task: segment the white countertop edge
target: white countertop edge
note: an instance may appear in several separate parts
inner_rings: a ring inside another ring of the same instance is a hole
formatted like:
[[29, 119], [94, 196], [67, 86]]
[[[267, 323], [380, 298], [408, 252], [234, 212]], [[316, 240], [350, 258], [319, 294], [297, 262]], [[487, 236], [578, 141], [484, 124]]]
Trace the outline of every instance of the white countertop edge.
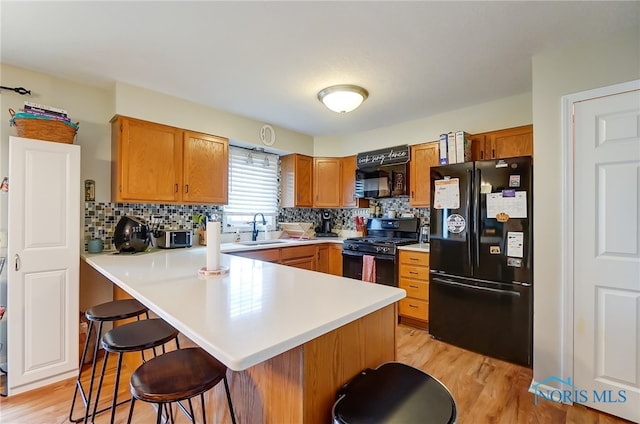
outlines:
[[[95, 269], [111, 281], [150, 309], [159, 317], [163, 319], [192, 341], [204, 349], [234, 371], [242, 371], [276, 356], [347, 324], [400, 300], [407, 296], [403, 288], [379, 301], [370, 304], [366, 307], [359, 309], [300, 334], [242, 358], [229, 355], [219, 347], [215, 345], [165, 311], [159, 308], [150, 300], [130, 286], [125, 284], [91, 259], [100, 254], [83, 254], [83, 259]], [[286, 267], [283, 265], [271, 264], [280, 267]], [[253, 259], [243, 259], [249, 261]]]
[[399, 250], [415, 251], [420, 252], [428, 252], [430, 251], [428, 243], [415, 243], [417, 244], [413, 244], [401, 246], [398, 247]]

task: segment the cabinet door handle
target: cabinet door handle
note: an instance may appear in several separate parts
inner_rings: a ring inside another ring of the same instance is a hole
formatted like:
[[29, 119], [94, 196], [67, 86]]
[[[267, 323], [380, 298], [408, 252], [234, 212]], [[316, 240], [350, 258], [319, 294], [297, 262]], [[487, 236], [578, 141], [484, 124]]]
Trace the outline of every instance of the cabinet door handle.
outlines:
[[419, 259], [420, 258], [416, 258], [410, 257], [412, 258], [408, 258], [412, 261], [418, 261]]
[[410, 285], [409, 286], [409, 287], [414, 289], [418, 289], [418, 286]]
[[177, 182], [175, 185], [175, 193], [177, 193], [179, 189]]
[[414, 191], [411, 192], [411, 197], [414, 198], [415, 198]]
[[418, 275], [418, 272], [409, 271], [409, 274], [416, 275]]
[[21, 267], [21, 259], [19, 255], [17, 254], [15, 254], [14, 265], [15, 271], [19, 271]]
[[420, 308], [418, 306], [409, 304], [409, 307], [416, 309]]
[[188, 193], [189, 191], [189, 184], [186, 184], [185, 187], [185, 193]]
[[495, 159], [496, 157], [495, 153], [495, 149], [492, 149], [492, 159]]

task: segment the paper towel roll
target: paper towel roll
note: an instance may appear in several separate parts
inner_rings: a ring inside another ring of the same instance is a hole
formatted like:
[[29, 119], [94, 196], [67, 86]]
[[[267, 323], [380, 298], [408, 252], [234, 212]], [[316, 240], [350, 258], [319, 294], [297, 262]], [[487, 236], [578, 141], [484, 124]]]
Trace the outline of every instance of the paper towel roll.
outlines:
[[208, 271], [212, 271], [220, 269], [220, 231], [221, 229], [220, 222], [207, 222], [207, 243], [206, 268]]

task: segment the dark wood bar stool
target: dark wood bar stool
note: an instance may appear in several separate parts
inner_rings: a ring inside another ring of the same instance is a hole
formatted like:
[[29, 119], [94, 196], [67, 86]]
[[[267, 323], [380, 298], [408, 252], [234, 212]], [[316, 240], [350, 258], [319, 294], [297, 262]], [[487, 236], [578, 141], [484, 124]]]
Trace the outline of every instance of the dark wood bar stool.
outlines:
[[[173, 422], [173, 412], [171, 408], [171, 403], [176, 403], [194, 424], [195, 418], [191, 400], [194, 396], [200, 396], [202, 409], [203, 423], [206, 424], [206, 416], [204, 394], [223, 379], [232, 423], [236, 423], [228, 382], [226, 376], [227, 367], [216, 359], [200, 348], [186, 348], [164, 354], [150, 360], [140, 366], [131, 376], [130, 385], [132, 397], [127, 424], [131, 423], [136, 399], [146, 402], [157, 404], [158, 409], [156, 422], [161, 424], [164, 407], [168, 405], [168, 416], [165, 422]], [[189, 401], [189, 411], [181, 404], [185, 400]]]
[[333, 424], [374, 423], [409, 423], [454, 424], [457, 419], [457, 409], [455, 400], [446, 386], [430, 375], [416, 368], [397, 362], [388, 362], [375, 369], [366, 369], [356, 376], [339, 390], [338, 398], [333, 407]]
[[129, 400], [128, 399], [118, 405], [117, 398], [123, 357], [123, 353], [134, 352], [141, 352], [143, 364], [146, 360], [143, 352], [148, 349], [153, 349], [153, 356], [157, 356], [156, 349], [161, 347], [163, 355], [166, 351], [165, 344], [174, 339], [179, 350], [178, 331], [161, 319], [155, 318], [131, 322], [108, 331], [102, 338], [102, 346], [105, 351], [105, 355], [96, 394], [92, 416], [92, 422], [94, 421], [100, 399], [109, 353], [114, 353], [118, 354], [111, 409], [111, 424], [115, 422], [115, 414], [117, 406]]
[[[95, 373], [97, 362], [98, 351], [104, 323], [116, 321], [135, 317], [139, 317], [144, 313], [148, 319], [148, 309], [138, 301], [133, 299], [126, 299], [108, 302], [94, 306], [85, 312], [85, 316], [88, 321], [88, 329], [86, 338], [80, 360], [79, 369], [69, 415], [70, 422], [78, 422], [83, 421], [86, 417], [89, 409], [88, 402], [92, 395], [95, 377]], [[96, 322], [95, 339], [93, 357], [91, 368], [91, 375], [87, 396], [87, 392], [83, 386], [81, 380], [83, 373], [83, 367], [91, 340], [92, 335]], [[79, 418], [73, 418], [74, 408], [79, 393], [85, 409], [83, 416]]]

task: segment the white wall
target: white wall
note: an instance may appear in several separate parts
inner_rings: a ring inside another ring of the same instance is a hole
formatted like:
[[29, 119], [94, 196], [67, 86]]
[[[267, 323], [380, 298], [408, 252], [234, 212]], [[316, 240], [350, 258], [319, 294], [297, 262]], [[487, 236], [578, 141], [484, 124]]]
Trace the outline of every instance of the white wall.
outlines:
[[[115, 90], [115, 109], [118, 114], [173, 126], [220, 136], [258, 147], [264, 147], [259, 138], [259, 131], [263, 124], [269, 124], [201, 105], [182, 99], [122, 83], [117, 83]], [[272, 125], [276, 134], [276, 141], [269, 149], [275, 149], [281, 152], [295, 152], [309, 155], [313, 155], [313, 137]]]
[[[2, 91], [0, 98], [0, 110], [4, 117], [0, 121], [0, 175], [4, 176], [8, 174], [8, 152], [9, 136], [17, 134], [15, 129], [9, 126], [8, 107], [18, 111], [22, 108], [26, 100], [67, 109], [70, 117], [76, 122], [81, 122], [76, 143], [82, 146], [81, 180], [92, 179], [96, 181], [96, 199], [100, 201], [108, 201], [110, 197], [110, 128], [108, 123], [114, 112], [112, 91], [108, 89], [91, 87], [66, 80], [0, 63], [0, 80], [3, 86], [14, 87], [24, 87], [32, 92], [31, 96], [22, 96], [11, 91]], [[7, 229], [7, 195], [1, 195], [0, 228]]]
[[[68, 80], [0, 63], [0, 79], [3, 86], [14, 87], [24, 87], [32, 91], [32, 96], [22, 96], [11, 91], [3, 91], [0, 97], [0, 110], [7, 114], [0, 127], [0, 176], [8, 175], [8, 137], [16, 134], [15, 128], [9, 128], [9, 108], [19, 111], [26, 100], [67, 109], [71, 118], [80, 123], [76, 144], [82, 145], [82, 161], [81, 174], [82, 180], [93, 179], [96, 183], [96, 202], [110, 202], [110, 171], [111, 151], [109, 122], [115, 113], [225, 137], [248, 145], [262, 146], [259, 137], [259, 129], [265, 123], [217, 110], [181, 99], [121, 83], [115, 84], [114, 88], [99, 88], [78, 84]], [[272, 148], [281, 152], [295, 152], [313, 155], [313, 137], [275, 126], [276, 141]], [[0, 229], [6, 229], [7, 204], [5, 196], [0, 196]]]
[[440, 134], [458, 130], [463, 130], [472, 134], [530, 124], [532, 124], [531, 93], [524, 93], [519, 95], [423, 118], [395, 125], [359, 133], [343, 137], [315, 137], [314, 144], [314, 156], [348, 156], [363, 152], [396, 145], [407, 144], [411, 145], [438, 140]]
[[561, 238], [564, 230], [561, 226], [562, 172], [564, 165], [561, 160], [562, 145], [561, 122], [561, 96], [640, 78], [640, 26], [633, 31], [618, 34], [594, 44], [584, 45], [543, 53], [533, 57], [533, 83], [532, 87], [535, 161], [534, 170], [534, 316], [534, 380], [541, 381], [551, 376], [570, 377], [573, 370], [563, 370], [561, 362], [562, 354], [562, 287]]

